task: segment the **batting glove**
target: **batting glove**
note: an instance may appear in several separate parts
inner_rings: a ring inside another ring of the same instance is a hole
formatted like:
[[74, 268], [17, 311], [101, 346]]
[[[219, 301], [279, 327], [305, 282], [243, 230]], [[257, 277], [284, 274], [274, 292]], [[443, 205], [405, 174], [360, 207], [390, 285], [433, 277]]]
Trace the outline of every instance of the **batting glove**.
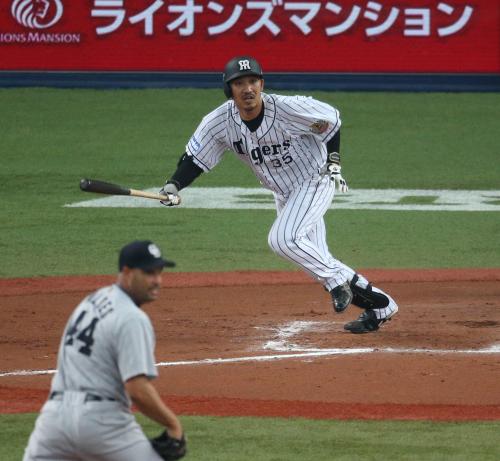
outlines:
[[179, 194], [178, 196], [179, 191], [175, 184], [167, 182], [160, 190], [158, 194], [163, 195], [167, 198], [164, 200], [159, 200], [162, 205], [170, 207], [179, 205], [181, 201]]
[[336, 163], [328, 163], [326, 169], [327, 173], [330, 177], [330, 178], [335, 184], [336, 189], [342, 193], [348, 192], [348, 186], [346, 180], [342, 177], [341, 172], [341, 166]]

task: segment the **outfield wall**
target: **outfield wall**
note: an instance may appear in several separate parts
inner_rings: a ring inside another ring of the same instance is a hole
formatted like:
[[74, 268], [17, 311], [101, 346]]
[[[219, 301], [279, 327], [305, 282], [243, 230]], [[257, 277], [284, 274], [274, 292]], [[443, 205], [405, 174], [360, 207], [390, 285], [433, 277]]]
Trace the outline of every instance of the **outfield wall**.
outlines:
[[[277, 90], [319, 90], [342, 91], [402, 91], [425, 92], [435, 91], [450, 92], [500, 92], [500, 75], [496, 74], [365, 74], [293, 73], [265, 73], [266, 87]], [[221, 88], [221, 73], [157, 72], [55, 72], [51, 71], [35, 72], [0, 71], [0, 87], [43, 87], [108, 89], [113, 88]]]
[[265, 1], [193, 0], [6, 0], [0, 11], [0, 86], [127, 87], [169, 87], [190, 86], [206, 88], [219, 86], [221, 69], [226, 61], [236, 55], [249, 54], [259, 58], [270, 85], [275, 88], [359, 90], [450, 91], [500, 91], [500, 3], [487, 0], [397, 0], [356, 2], [345, 0], [271, 0]]

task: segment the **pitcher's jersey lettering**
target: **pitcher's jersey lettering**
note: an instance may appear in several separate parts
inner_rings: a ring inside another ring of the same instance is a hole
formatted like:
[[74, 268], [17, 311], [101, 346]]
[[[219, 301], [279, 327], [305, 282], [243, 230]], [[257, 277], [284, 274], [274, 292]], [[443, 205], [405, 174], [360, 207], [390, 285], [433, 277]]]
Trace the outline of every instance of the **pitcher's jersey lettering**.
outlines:
[[192, 156], [194, 162], [205, 171], [211, 170], [221, 159], [226, 150], [231, 150], [254, 171], [263, 186], [283, 196], [287, 196], [295, 187], [319, 172], [326, 161], [326, 144], [339, 129], [341, 124], [338, 111], [329, 105], [309, 97], [272, 95], [262, 93], [264, 105], [264, 115], [262, 123], [256, 131], [251, 132], [242, 120], [233, 101], [229, 100], [204, 117], [202, 121], [186, 146], [187, 153]]
[[59, 348], [57, 372], [52, 381], [52, 391], [88, 391], [104, 397], [114, 398], [129, 406], [129, 399], [125, 391], [124, 382], [131, 378], [142, 374], [152, 378], [157, 376], [154, 354], [155, 335], [149, 318], [117, 284], [100, 289], [87, 297], [79, 304], [69, 319]]

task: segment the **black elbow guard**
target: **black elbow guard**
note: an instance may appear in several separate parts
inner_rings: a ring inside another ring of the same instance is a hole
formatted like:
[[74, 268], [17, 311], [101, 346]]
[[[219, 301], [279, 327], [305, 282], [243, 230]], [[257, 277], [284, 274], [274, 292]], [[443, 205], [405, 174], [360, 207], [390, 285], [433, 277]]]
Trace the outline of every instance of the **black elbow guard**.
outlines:
[[338, 130], [332, 138], [326, 144], [328, 156], [328, 163], [336, 163], [340, 164], [340, 130]]
[[180, 158], [177, 165], [177, 169], [172, 176], [167, 182], [172, 183], [180, 190], [190, 185], [204, 170], [193, 162], [193, 158], [186, 153], [184, 153]]

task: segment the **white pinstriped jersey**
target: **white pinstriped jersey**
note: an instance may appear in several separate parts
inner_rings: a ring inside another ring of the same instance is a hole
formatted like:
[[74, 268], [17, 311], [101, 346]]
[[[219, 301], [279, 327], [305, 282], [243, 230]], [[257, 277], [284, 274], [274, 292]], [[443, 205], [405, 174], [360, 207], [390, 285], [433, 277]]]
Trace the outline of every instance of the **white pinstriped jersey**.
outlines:
[[298, 185], [319, 172], [326, 162], [326, 142], [330, 140], [339, 129], [341, 123], [338, 111], [331, 106], [310, 97], [273, 95], [262, 93], [264, 105], [264, 116], [261, 124], [255, 132], [251, 132], [241, 119], [233, 100], [229, 100], [204, 117], [202, 121], [186, 146], [187, 153], [193, 157], [193, 162], [205, 171], [211, 170], [221, 159], [226, 150], [232, 150], [241, 160], [249, 165], [263, 186], [284, 197], [288, 196]]

